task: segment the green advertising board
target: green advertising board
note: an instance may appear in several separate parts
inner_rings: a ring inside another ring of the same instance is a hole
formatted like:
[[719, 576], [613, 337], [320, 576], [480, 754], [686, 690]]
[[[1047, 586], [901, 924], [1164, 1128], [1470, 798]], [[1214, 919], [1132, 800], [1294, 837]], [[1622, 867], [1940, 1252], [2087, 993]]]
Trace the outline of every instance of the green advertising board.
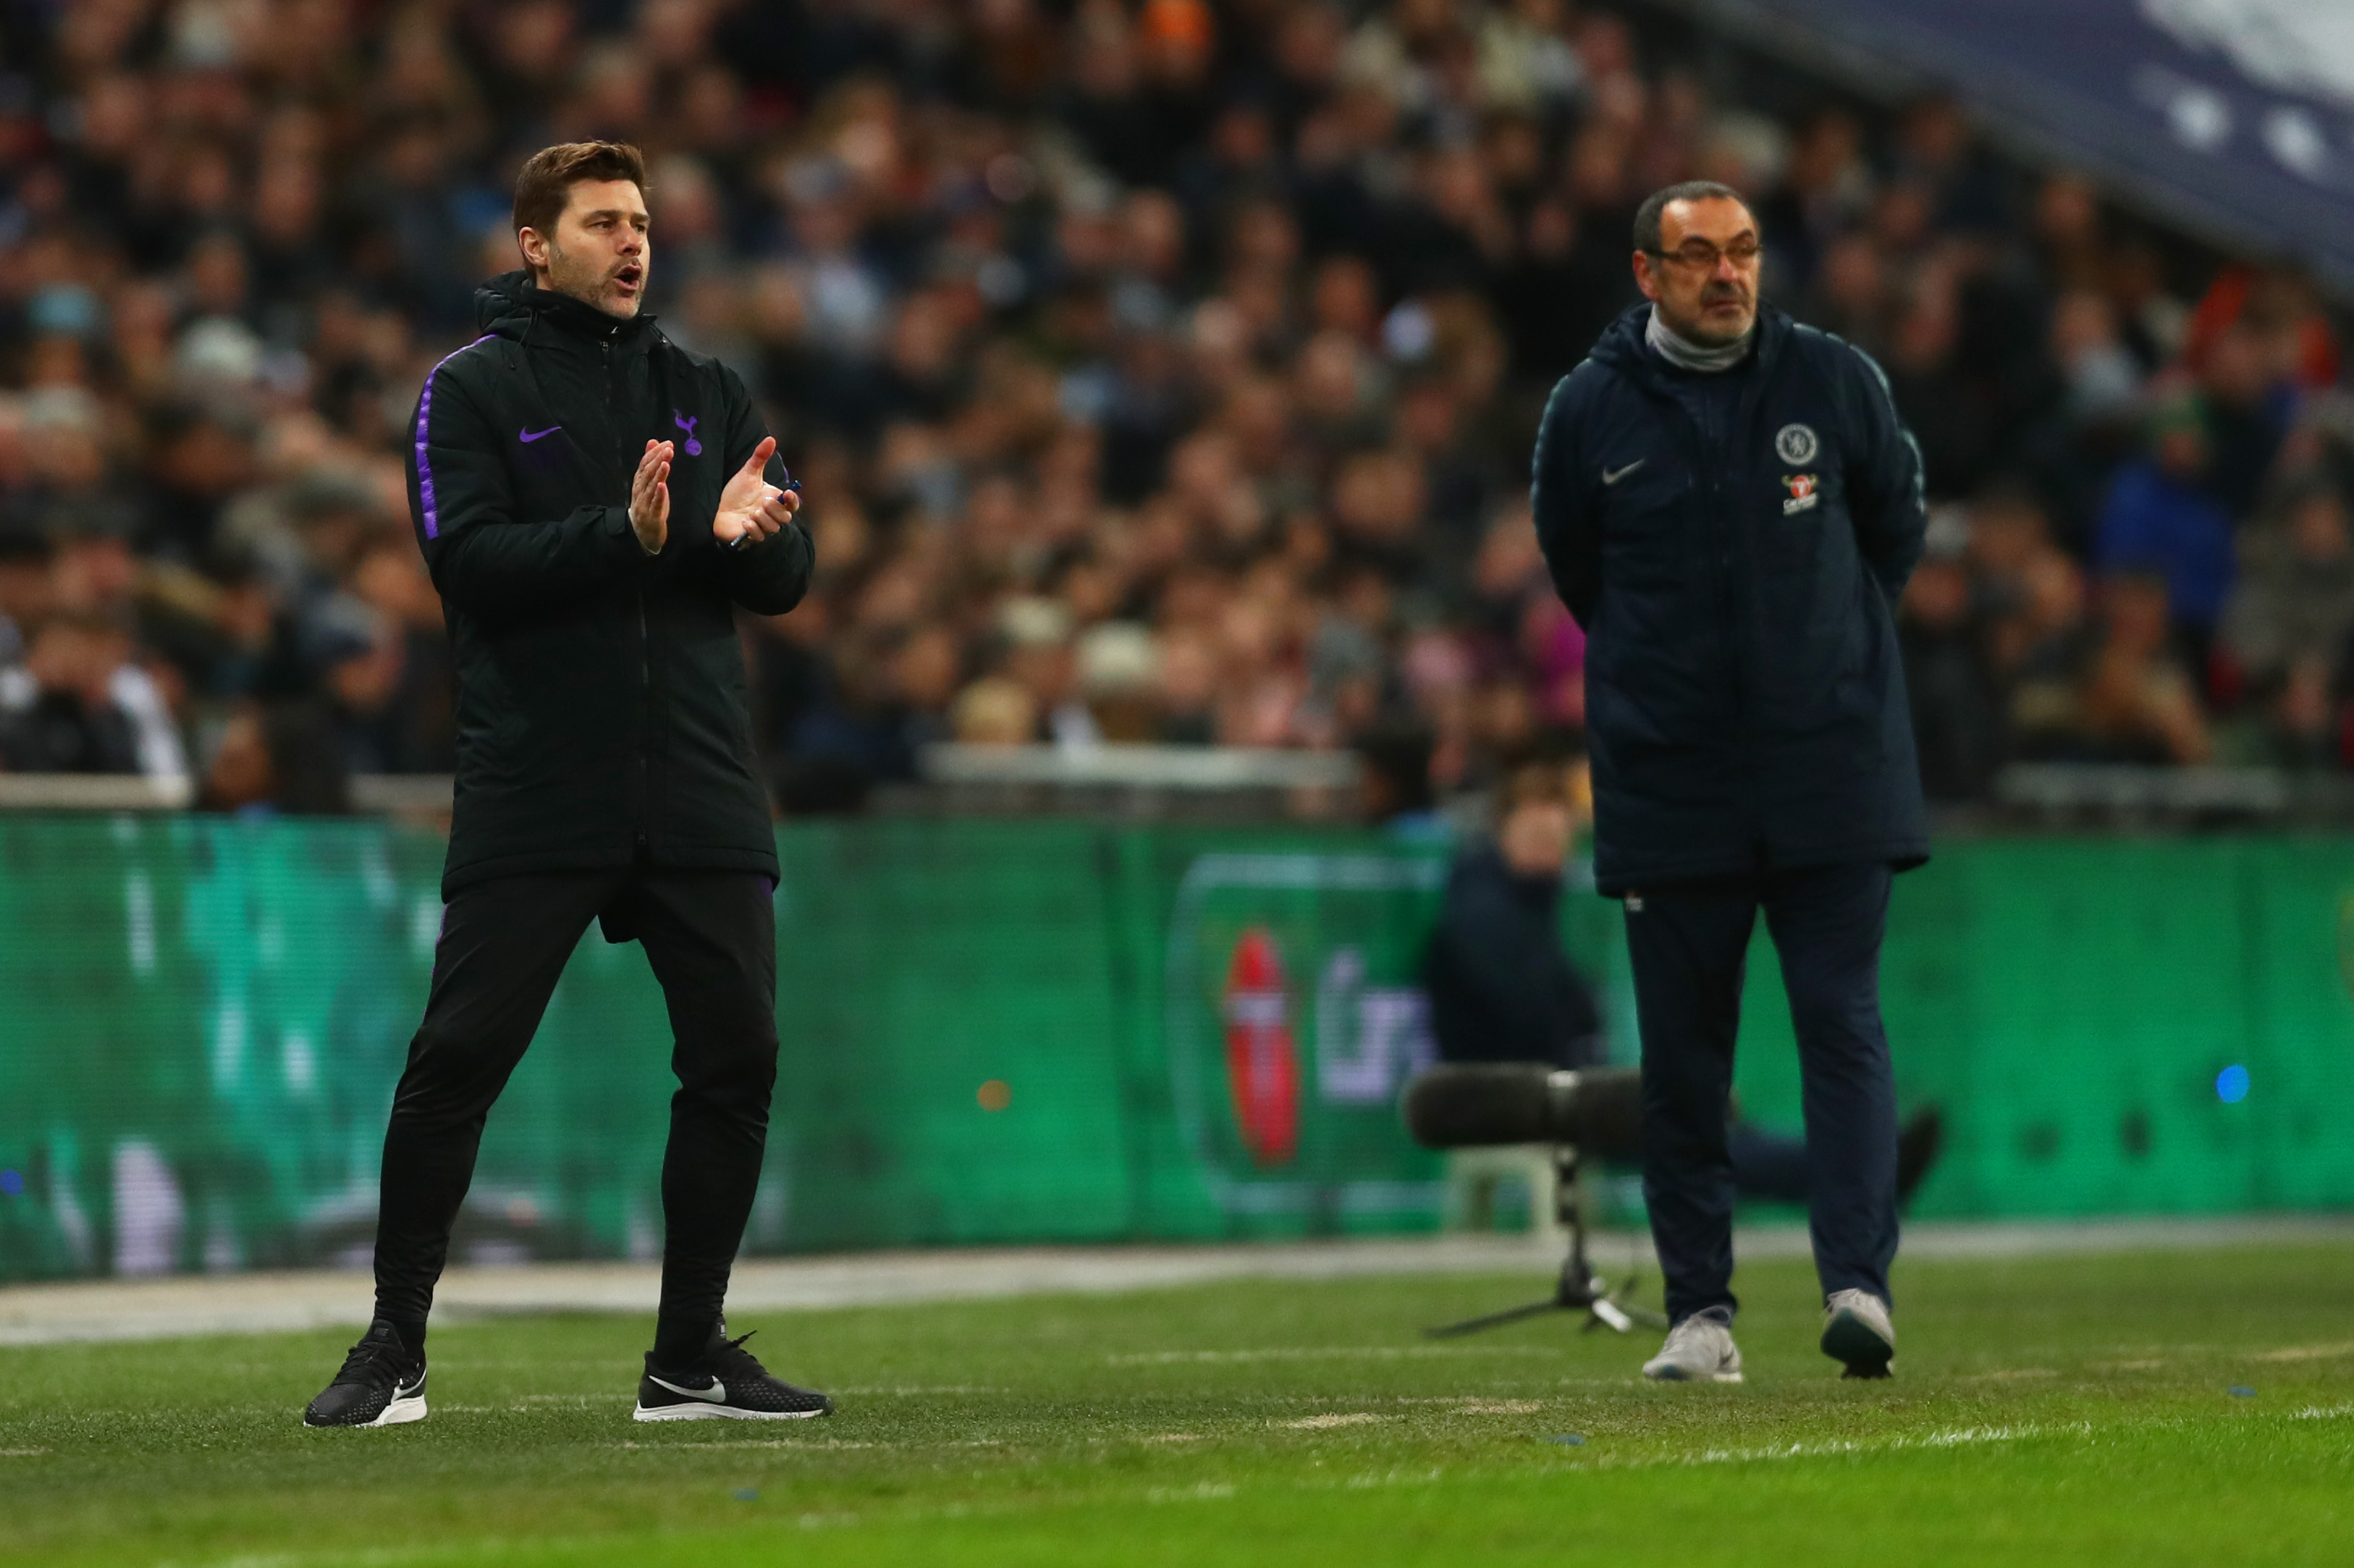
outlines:
[[[1417, 959], [1445, 879], [1445, 849], [1342, 832], [905, 819], [787, 825], [779, 834], [779, 1080], [767, 1164], [746, 1245], [760, 1253], [885, 1246], [1288, 1236], [1427, 1229], [1441, 1213], [1440, 1163], [1398, 1130], [1395, 1094], [1430, 1050]], [[23, 815], [0, 822], [0, 1280], [365, 1262], [384, 1117], [423, 997], [440, 918], [438, 837], [378, 822]], [[2167, 841], [2028, 839], [1954, 843], [1897, 886], [1884, 964], [1885, 999], [1903, 1098], [1946, 1107], [1951, 1145], [1915, 1212], [1957, 1217], [2210, 1213], [2354, 1205], [2354, 836]], [[535, 1045], [493, 1116], [454, 1252], [475, 1261], [657, 1255], [669, 1035], [642, 954], [589, 931], [562, 980]], [[1752, 966], [1737, 1084], [1754, 1120], [1796, 1128], [1796, 1064], [1775, 965], [1762, 938]], [[1564, 901], [1564, 941], [1597, 980], [1620, 1060], [1637, 1056], [1617, 906], [1577, 893]]]
[[[1427, 1053], [1418, 1012], [1398, 1018], [1444, 869], [1436, 853], [1396, 853], [1359, 835], [1107, 827], [1085, 823], [896, 820], [786, 830], [781, 835], [779, 1025], [785, 1042], [769, 1164], [791, 1196], [787, 1245], [808, 1247], [1276, 1235], [1429, 1227], [1439, 1211], [1436, 1160], [1404, 1139], [1395, 1118], [1396, 1074]], [[1254, 1149], [1241, 1107], [1255, 1079], [1230, 1071], [1235, 950], [1246, 936], [1282, 972], [1269, 1001], [1285, 1016], [1257, 1035], [1262, 1052], [1282, 1038], [1296, 1076], [1286, 1138]]]
[[1227, 1230], [1390, 1228], [1427, 1219], [1441, 1203], [1436, 1160], [1401, 1144], [1395, 1104], [1408, 1076], [1436, 1059], [1416, 968], [1446, 867], [1440, 861], [1375, 853], [1206, 853], [1193, 859], [1179, 881], [1168, 921], [1162, 1030], [1177, 1132]]

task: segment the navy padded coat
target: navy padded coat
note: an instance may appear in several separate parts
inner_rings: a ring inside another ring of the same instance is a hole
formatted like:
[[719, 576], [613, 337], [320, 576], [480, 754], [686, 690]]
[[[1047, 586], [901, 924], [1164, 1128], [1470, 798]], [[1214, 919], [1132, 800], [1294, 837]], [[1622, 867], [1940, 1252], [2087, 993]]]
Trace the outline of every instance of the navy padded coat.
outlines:
[[1876, 364], [1847, 342], [1761, 308], [1755, 352], [1739, 368], [1735, 409], [1723, 439], [1711, 443], [1670, 383], [1676, 372], [1645, 344], [1649, 304], [1627, 312], [1549, 397], [1535, 452], [1532, 505], [1555, 586], [1588, 636], [1587, 723], [1595, 777], [1596, 884], [1614, 896], [1649, 884], [1875, 859], [1905, 868], [1928, 858], [1927, 832], [1893, 609], [1923, 548], [1926, 520], [1920, 456]]

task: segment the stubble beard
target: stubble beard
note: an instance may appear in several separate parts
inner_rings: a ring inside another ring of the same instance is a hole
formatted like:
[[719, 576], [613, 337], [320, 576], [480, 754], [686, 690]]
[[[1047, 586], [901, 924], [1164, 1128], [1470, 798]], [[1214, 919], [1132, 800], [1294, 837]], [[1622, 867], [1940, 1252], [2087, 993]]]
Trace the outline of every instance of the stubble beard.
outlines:
[[[571, 297], [619, 320], [630, 320], [639, 313], [642, 302], [642, 282], [639, 293], [616, 301], [609, 294], [610, 271], [602, 266], [572, 259], [551, 236], [547, 242], [546, 290]], [[642, 279], [649, 270], [641, 262]]]
[[1755, 308], [1754, 296], [1743, 302], [1747, 306], [1738, 329], [1728, 331], [1715, 323], [1706, 312], [1710, 304], [1723, 302], [1712, 299], [1704, 292], [1695, 301], [1692, 315], [1686, 323], [1670, 323], [1687, 341], [1711, 347], [1723, 347], [1741, 341], [1755, 325]]

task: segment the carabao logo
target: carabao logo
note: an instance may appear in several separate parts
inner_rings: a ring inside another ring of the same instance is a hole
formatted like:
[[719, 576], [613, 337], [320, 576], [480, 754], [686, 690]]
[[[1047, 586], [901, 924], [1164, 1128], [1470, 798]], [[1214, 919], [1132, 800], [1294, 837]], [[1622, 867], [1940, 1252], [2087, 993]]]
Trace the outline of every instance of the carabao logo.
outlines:
[[1263, 1169], [1287, 1164], [1297, 1153], [1300, 1114], [1300, 1068], [1290, 1021], [1290, 1007], [1280, 956], [1273, 936], [1263, 927], [1252, 927], [1237, 938], [1229, 962], [1225, 1001], [1226, 1058], [1229, 1086], [1241, 1140], [1254, 1164]]

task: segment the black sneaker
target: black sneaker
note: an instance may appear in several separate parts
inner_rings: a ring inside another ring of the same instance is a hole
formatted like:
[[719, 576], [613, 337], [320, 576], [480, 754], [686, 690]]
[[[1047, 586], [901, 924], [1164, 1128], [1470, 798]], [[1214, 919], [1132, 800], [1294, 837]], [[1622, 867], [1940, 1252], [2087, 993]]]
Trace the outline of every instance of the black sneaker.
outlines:
[[828, 1395], [793, 1386], [769, 1375], [756, 1358], [741, 1347], [753, 1334], [726, 1339], [724, 1323], [716, 1327], [702, 1355], [692, 1365], [672, 1368], [660, 1367], [649, 1351], [632, 1419], [642, 1422], [713, 1419], [787, 1420], [831, 1415], [833, 1406]]
[[305, 1408], [303, 1425], [314, 1427], [351, 1426], [377, 1427], [419, 1421], [429, 1414], [425, 1395], [427, 1371], [423, 1359], [409, 1354], [391, 1323], [378, 1319], [350, 1351], [334, 1381]]

